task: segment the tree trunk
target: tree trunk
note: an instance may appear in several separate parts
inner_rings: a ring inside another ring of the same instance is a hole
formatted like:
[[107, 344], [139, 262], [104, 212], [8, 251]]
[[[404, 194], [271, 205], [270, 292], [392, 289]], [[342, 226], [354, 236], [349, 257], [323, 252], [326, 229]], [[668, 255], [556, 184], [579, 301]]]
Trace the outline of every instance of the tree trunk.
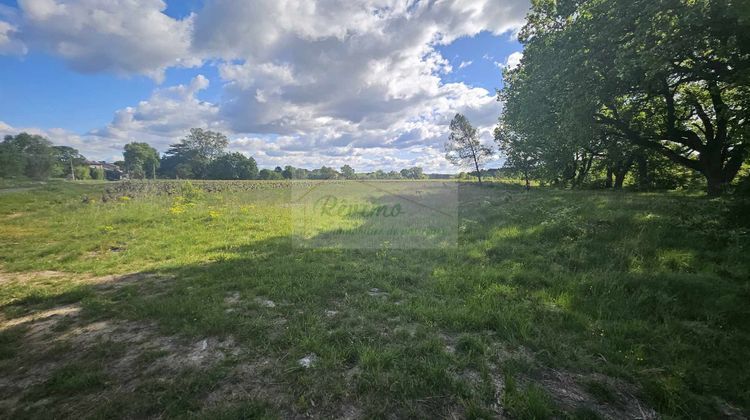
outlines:
[[647, 157], [644, 152], [642, 152], [637, 154], [636, 158], [637, 170], [637, 179], [638, 189], [643, 191], [649, 189], [651, 184], [651, 179]]
[[717, 197], [722, 195], [725, 190], [726, 184], [724, 181], [723, 176], [715, 174], [707, 173], [703, 173], [707, 181], [707, 195], [711, 197]]
[[609, 189], [612, 188], [613, 184], [613, 173], [612, 169], [608, 167], [607, 170], [605, 185], [605, 188]]
[[582, 185], [587, 176], [592, 164], [593, 160], [593, 154], [589, 155], [588, 157], [584, 154], [582, 157], [582, 165], [580, 166], [578, 174], [574, 176], [573, 181], [573, 189], [581, 185]]
[[530, 182], [528, 170], [526, 170], [524, 171], [525, 183], [525, 190], [528, 191], [530, 190]]
[[615, 177], [614, 184], [614, 189], [622, 189], [624, 182], [626, 176], [633, 164], [635, 158], [636, 157], [632, 156], [623, 162], [622, 162], [615, 168], [614, 173]]
[[622, 189], [627, 171], [625, 170], [623, 171], [619, 171], [615, 173], [614, 189], [618, 190]]
[[477, 159], [474, 157], [475, 168], [476, 168], [478, 180], [480, 185], [482, 184], [481, 172], [479, 168]]

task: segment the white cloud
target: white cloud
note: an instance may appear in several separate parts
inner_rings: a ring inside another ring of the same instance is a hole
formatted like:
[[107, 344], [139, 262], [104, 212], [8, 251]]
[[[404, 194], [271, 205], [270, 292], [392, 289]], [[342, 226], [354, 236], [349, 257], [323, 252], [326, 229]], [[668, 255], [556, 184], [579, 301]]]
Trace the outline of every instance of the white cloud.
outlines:
[[192, 55], [190, 48], [192, 28], [192, 16], [182, 20], [173, 19], [161, 12], [167, 7], [163, 0], [19, 0], [20, 14], [20, 37], [30, 46], [46, 50], [63, 58], [74, 69], [83, 72], [110, 72], [121, 75], [142, 74], [161, 80], [165, 68], [173, 66], [192, 66], [200, 63], [200, 59]]
[[17, 31], [17, 27], [5, 21], [0, 21], [0, 54], [25, 54], [27, 50], [26, 46], [20, 41], [15, 38], [15, 34]]
[[514, 69], [519, 66], [523, 57], [523, 52], [515, 52], [510, 54], [503, 63], [495, 62], [495, 65], [501, 69]]
[[[456, 112], [464, 112], [486, 132], [495, 122], [500, 109], [493, 93], [461, 83], [443, 83], [440, 75], [452, 72], [451, 64], [434, 48], [463, 36], [473, 36], [484, 30], [499, 34], [517, 28], [522, 22], [529, 3], [523, 0], [500, 2], [488, 0], [431, 2], [412, 2], [381, 0], [312, 2], [292, 1], [256, 1], [251, 5], [241, 1], [224, 0], [211, 2], [195, 18], [195, 46], [205, 55], [216, 54], [232, 63], [221, 65], [221, 77], [226, 81], [225, 100], [219, 104], [221, 117], [237, 133], [275, 134], [300, 140], [293, 143], [295, 148], [335, 155], [333, 148], [351, 147], [352, 151], [382, 148], [392, 154], [404, 155], [410, 147], [428, 147], [442, 156], [442, 145], [447, 135], [447, 123]], [[458, 66], [463, 69], [471, 63], [465, 62]]]
[[149, 141], [159, 150], [163, 151], [172, 143], [181, 137], [192, 127], [198, 127], [219, 130], [225, 129], [221, 121], [217, 118], [218, 110], [217, 106], [211, 103], [199, 100], [196, 96], [199, 92], [208, 88], [210, 81], [202, 75], [198, 75], [187, 85], [180, 85], [156, 89], [149, 99], [139, 102], [135, 107], [129, 107], [116, 111], [113, 120], [106, 128], [89, 132], [90, 137], [96, 137], [102, 140], [110, 139], [122, 144], [132, 141]]
[[[192, 65], [208, 59], [216, 63], [222, 87], [221, 101], [214, 103], [201, 102], [196, 95], [209, 84], [201, 75], [188, 85], [156, 89], [149, 99], [116, 112], [111, 124], [84, 137], [86, 141], [122, 143], [129, 140], [152, 141], [161, 151], [193, 125], [221, 129], [232, 135], [232, 149], [254, 154], [262, 164], [337, 165], [348, 163], [356, 168], [396, 167], [418, 164], [432, 170], [448, 169], [442, 151], [450, 119], [457, 111], [466, 114], [488, 141], [499, 110], [494, 93], [462, 83], [444, 83], [442, 77], [454, 70], [436, 47], [485, 31], [501, 34], [518, 30], [529, 7], [528, 0], [457, 0], [435, 1], [389, 0], [208, 0], [202, 9], [182, 21], [163, 15], [165, 4], [160, 0], [20, 0], [20, 39], [33, 48], [43, 48], [64, 58], [73, 68], [86, 72], [113, 72], [119, 74], [146, 74], [158, 79], [167, 67]], [[459, 63], [459, 70], [472, 64], [471, 60]], [[510, 56], [504, 65], [514, 64]]]
[[209, 80], [202, 75], [198, 75], [188, 84], [156, 89], [148, 99], [140, 102], [135, 106], [122, 109], [115, 112], [112, 122], [102, 129], [93, 130], [82, 135], [61, 128], [41, 129], [30, 127], [14, 127], [0, 120], [0, 137], [9, 134], [13, 135], [23, 131], [44, 136], [51, 140], [54, 144], [74, 147], [90, 159], [120, 160], [124, 144], [135, 141], [146, 141], [163, 152], [173, 143], [183, 136], [193, 127], [197, 127], [227, 131], [217, 117], [218, 110], [215, 104], [199, 100], [196, 95], [209, 86]]
[[0, 54], [26, 54], [27, 50], [26, 46], [18, 37], [18, 27], [16, 23], [18, 20], [18, 14], [16, 9], [0, 4]]
[[473, 64], [473, 61], [462, 61], [459, 65], [459, 69], [462, 69], [468, 67]]

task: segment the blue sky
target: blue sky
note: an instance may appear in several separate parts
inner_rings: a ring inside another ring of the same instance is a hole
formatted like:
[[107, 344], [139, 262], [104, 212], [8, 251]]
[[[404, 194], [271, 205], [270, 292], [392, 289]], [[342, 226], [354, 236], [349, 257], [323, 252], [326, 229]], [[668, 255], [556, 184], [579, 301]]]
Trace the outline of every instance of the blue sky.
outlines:
[[501, 105], [494, 101], [494, 90], [502, 87], [501, 68], [523, 49], [512, 35], [521, 23], [527, 4], [517, 1], [478, 0], [472, 6], [488, 17], [440, 26], [446, 15], [462, 14], [457, 3], [440, 8], [415, 2], [380, 10], [375, 18], [372, 9], [379, 1], [321, 1], [313, 11], [300, 0], [299, 10], [276, 10], [273, 1], [235, 2], [141, 0], [127, 3], [119, 0], [0, 0], [0, 130], [5, 134], [23, 130], [41, 133], [56, 143], [72, 145], [94, 159], [117, 159], [121, 146], [130, 141], [149, 141], [162, 151], [194, 125], [226, 132], [232, 141], [230, 148], [256, 157], [261, 165], [283, 164], [308, 167], [349, 164], [359, 170], [392, 169], [414, 164], [430, 170], [453, 171], [441, 157], [448, 119], [457, 111], [472, 117], [487, 142]]

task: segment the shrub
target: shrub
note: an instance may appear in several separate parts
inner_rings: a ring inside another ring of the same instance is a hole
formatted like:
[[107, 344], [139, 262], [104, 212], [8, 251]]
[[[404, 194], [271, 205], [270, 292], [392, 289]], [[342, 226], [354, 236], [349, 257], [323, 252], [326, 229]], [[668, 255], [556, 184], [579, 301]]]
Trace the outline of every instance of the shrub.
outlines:
[[96, 180], [104, 180], [105, 178], [105, 174], [103, 168], [91, 168], [89, 172], [90, 178]]
[[91, 175], [90, 170], [88, 166], [75, 166], [74, 171], [75, 179], [80, 180], [84, 180], [91, 179]]

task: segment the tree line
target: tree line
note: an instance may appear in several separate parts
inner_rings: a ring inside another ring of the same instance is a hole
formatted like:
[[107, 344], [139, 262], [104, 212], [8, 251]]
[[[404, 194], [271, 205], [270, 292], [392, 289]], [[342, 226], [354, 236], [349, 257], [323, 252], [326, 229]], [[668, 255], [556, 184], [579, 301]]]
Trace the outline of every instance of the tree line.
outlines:
[[41, 136], [24, 133], [14, 135], [6, 135], [0, 145], [0, 178], [14, 178], [23, 177], [35, 179], [46, 179], [52, 177], [68, 177], [76, 179], [105, 179], [105, 173], [102, 167], [90, 167], [86, 158], [74, 148], [67, 146], [55, 146], [47, 139]]
[[[273, 169], [259, 169], [254, 158], [235, 152], [227, 152], [228, 138], [222, 133], [193, 127], [186, 137], [179, 142], [170, 146], [163, 156], [152, 146], [144, 142], [130, 142], [123, 147], [123, 160], [112, 163], [126, 176], [132, 179], [154, 179], [158, 178], [226, 180], [339, 179], [423, 179], [428, 177], [420, 166], [387, 172], [381, 170], [358, 174], [349, 164], [337, 169], [326, 166], [316, 169], [296, 168], [290, 165], [283, 167], [278, 166]], [[0, 144], [0, 178], [10, 178], [25, 177], [35, 179], [45, 179], [59, 177], [82, 180], [89, 179], [105, 179], [105, 173], [99, 162], [91, 162], [74, 148], [67, 146], [55, 146], [47, 139], [39, 135], [21, 133], [15, 136], [7, 135]]]
[[393, 171], [387, 173], [380, 170], [369, 173], [357, 173], [350, 165], [345, 165], [338, 170], [325, 166], [315, 169], [296, 168], [290, 165], [284, 167], [278, 166], [273, 169], [259, 169], [255, 159], [236, 152], [226, 152], [229, 142], [226, 135], [219, 132], [198, 128], [194, 128], [178, 143], [170, 145], [167, 151], [160, 157], [158, 151], [146, 143], [133, 142], [126, 145], [123, 152], [124, 160], [123, 165], [130, 178], [157, 178], [235, 180], [328, 179], [416, 179], [427, 178], [421, 167], [415, 167], [404, 169], [399, 172]]
[[524, 56], [519, 67], [504, 72], [505, 88], [498, 95], [505, 105], [494, 135], [508, 163], [525, 176], [562, 186], [598, 185], [621, 189], [627, 177], [639, 188], [673, 188], [697, 176], [701, 177], [708, 195], [716, 196], [726, 191], [746, 163], [750, 137], [750, 8], [746, 2], [727, 0], [650, 0], [581, 2], [576, 0], [535, 1], [519, 38], [524, 47]]

